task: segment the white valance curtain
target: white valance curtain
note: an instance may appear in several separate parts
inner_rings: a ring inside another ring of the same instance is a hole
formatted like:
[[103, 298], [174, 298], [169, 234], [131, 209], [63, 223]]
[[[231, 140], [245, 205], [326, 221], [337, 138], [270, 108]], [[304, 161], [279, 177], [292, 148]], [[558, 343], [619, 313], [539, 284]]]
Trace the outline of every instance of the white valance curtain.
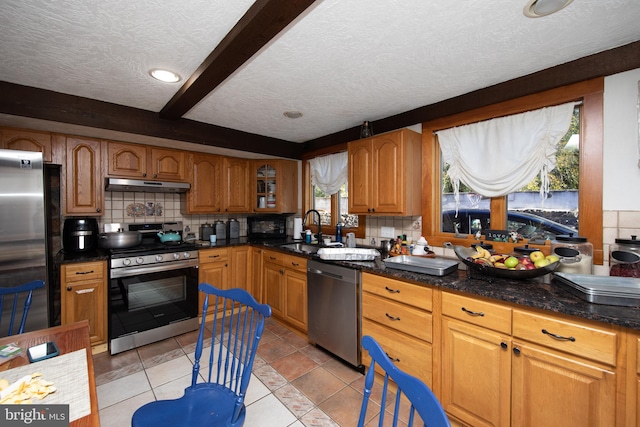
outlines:
[[343, 184], [347, 183], [348, 179], [348, 155], [346, 151], [334, 154], [314, 158], [309, 160], [310, 166], [311, 180], [312, 184], [316, 186], [327, 194], [333, 194], [337, 193]]
[[449, 165], [448, 173], [453, 183], [456, 206], [459, 200], [459, 185], [461, 181], [475, 192], [486, 197], [496, 197], [503, 196], [524, 187], [539, 173], [542, 183], [540, 193], [544, 199], [549, 189], [548, 172], [554, 169], [558, 144], [569, 128], [575, 103], [574, 102], [443, 130], [436, 132], [442, 152], [444, 163]]

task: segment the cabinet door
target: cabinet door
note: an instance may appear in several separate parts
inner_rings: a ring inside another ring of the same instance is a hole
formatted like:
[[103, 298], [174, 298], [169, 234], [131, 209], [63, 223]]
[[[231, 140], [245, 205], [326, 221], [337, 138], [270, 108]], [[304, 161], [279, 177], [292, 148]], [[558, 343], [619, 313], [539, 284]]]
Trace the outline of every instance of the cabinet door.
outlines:
[[29, 131], [18, 129], [12, 129], [6, 128], [1, 130], [0, 148], [26, 151], [39, 152], [43, 153], [43, 162], [52, 162], [52, 136], [50, 133]]
[[512, 369], [513, 383], [512, 389], [513, 425], [522, 426], [608, 426], [616, 426], [616, 377], [615, 373], [586, 360], [571, 357], [531, 345], [518, 342], [514, 340], [513, 347]]
[[252, 271], [251, 264], [253, 259], [251, 255], [252, 253], [250, 246], [238, 246], [229, 248], [231, 270], [229, 288], [240, 288], [251, 292], [251, 275]]
[[406, 174], [402, 144], [399, 133], [393, 133], [391, 134], [373, 138], [372, 143], [372, 172], [371, 176], [372, 196], [371, 201], [376, 213], [402, 213], [404, 210], [404, 200], [406, 193], [404, 186], [404, 182]]
[[[226, 259], [225, 261], [200, 264], [199, 269], [199, 279], [200, 283], [207, 283], [219, 289], [228, 289], [228, 263]], [[215, 296], [209, 296], [209, 305], [207, 313], [212, 313], [215, 301]], [[204, 294], [199, 292], [199, 313], [201, 313], [204, 300]]]
[[187, 208], [185, 213], [189, 214], [206, 213], [216, 213], [222, 211], [222, 170], [223, 158], [220, 156], [194, 153], [190, 155], [189, 166], [189, 172], [191, 184], [191, 188], [186, 194], [186, 202]]
[[152, 146], [150, 154], [150, 178], [159, 180], [180, 181], [184, 181], [186, 175], [185, 170], [186, 156], [186, 152], [176, 150], [156, 148]]
[[[511, 346], [509, 337], [495, 332], [443, 317], [442, 324], [442, 390], [441, 403], [446, 412], [466, 423], [475, 426], [510, 426], [510, 420], [511, 354], [509, 350]], [[548, 424], [536, 424], [540, 426]]]
[[101, 158], [100, 141], [96, 140], [74, 138], [68, 137], [66, 141], [66, 161], [64, 165], [64, 192], [65, 196], [64, 213], [70, 215], [102, 215], [103, 209], [103, 186], [101, 168]]
[[284, 294], [285, 298], [284, 305], [285, 310], [284, 314], [285, 320], [305, 332], [307, 331], [308, 320], [307, 317], [307, 280], [306, 273], [290, 269], [286, 269], [284, 277]]
[[373, 206], [372, 193], [372, 167], [373, 163], [372, 158], [372, 147], [370, 139], [365, 139], [361, 141], [352, 142], [348, 144], [348, 161], [349, 197], [348, 201], [350, 213], [368, 213]]
[[248, 288], [249, 291], [256, 300], [261, 303], [263, 302], [262, 285], [263, 262], [262, 259], [263, 258], [262, 249], [253, 247], [251, 254], [251, 264], [252, 272], [251, 276], [250, 285]]
[[147, 173], [147, 146], [141, 145], [113, 142], [107, 142], [107, 159], [108, 175], [115, 177], [136, 178], [140, 179], [146, 177]]
[[284, 318], [283, 301], [283, 266], [269, 262], [265, 262], [263, 272], [264, 302], [270, 306], [275, 317]]
[[61, 322], [63, 325], [73, 323], [85, 319], [89, 321], [90, 329], [90, 340], [92, 345], [100, 344], [107, 342], [106, 311], [106, 298], [105, 291], [106, 285], [102, 279], [97, 281], [87, 281], [64, 284], [61, 294]]
[[224, 180], [221, 187], [225, 196], [224, 205], [225, 212], [238, 213], [246, 213], [251, 211], [251, 205], [250, 198], [251, 192], [250, 169], [250, 161], [245, 159], [235, 158], [224, 158]]

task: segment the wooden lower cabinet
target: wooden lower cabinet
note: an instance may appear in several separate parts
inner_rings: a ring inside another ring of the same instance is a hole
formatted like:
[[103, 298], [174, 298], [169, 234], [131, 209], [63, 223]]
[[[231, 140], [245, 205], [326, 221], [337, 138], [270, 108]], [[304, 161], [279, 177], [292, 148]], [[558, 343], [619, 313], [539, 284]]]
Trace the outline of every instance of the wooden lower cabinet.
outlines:
[[[428, 385], [432, 385], [432, 295], [433, 291], [428, 287], [408, 283], [367, 273], [362, 273], [362, 336], [370, 335], [378, 342], [389, 356], [400, 369], [423, 380]], [[362, 355], [362, 363], [366, 366], [370, 366], [370, 358], [365, 350]]]
[[273, 316], [306, 333], [308, 324], [307, 311], [306, 258], [284, 254], [277, 251], [263, 250], [263, 272], [262, 281], [264, 298], [263, 302], [271, 306]]
[[91, 346], [107, 343], [107, 327], [108, 323], [107, 316], [107, 296], [108, 278], [106, 261], [95, 261], [97, 262], [75, 263], [61, 265], [61, 321], [62, 325], [73, 323], [85, 319], [89, 321]]
[[[199, 283], [207, 283], [219, 289], [229, 289], [229, 261], [228, 248], [216, 248], [214, 249], [203, 249], [199, 250]], [[204, 294], [199, 293], [199, 307], [198, 312], [202, 312], [202, 306], [204, 302]], [[209, 297], [209, 307], [207, 313], [211, 313], [213, 310], [214, 297]]]
[[616, 330], [577, 319], [546, 315], [447, 292], [442, 292], [441, 402], [445, 410], [455, 422], [473, 426], [607, 426], [624, 425], [619, 416], [617, 392], [619, 388], [617, 370], [618, 360], [617, 353], [621, 338]]
[[251, 269], [252, 271], [251, 276], [250, 285], [248, 289], [251, 294], [258, 302], [263, 303], [263, 276], [263, 253], [262, 248], [252, 247], [251, 254]]
[[251, 264], [252, 262], [252, 254], [251, 247], [247, 245], [235, 246], [229, 248], [229, 263], [230, 267], [229, 288], [240, 288], [251, 292], [252, 272]]

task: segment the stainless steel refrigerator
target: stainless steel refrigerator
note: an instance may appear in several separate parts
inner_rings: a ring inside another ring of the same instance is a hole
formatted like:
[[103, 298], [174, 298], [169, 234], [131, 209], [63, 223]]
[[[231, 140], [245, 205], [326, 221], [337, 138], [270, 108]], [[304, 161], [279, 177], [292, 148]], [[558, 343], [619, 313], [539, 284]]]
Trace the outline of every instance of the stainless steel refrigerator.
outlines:
[[[42, 153], [0, 149], [0, 287], [11, 287], [34, 280], [43, 280], [47, 285], [34, 293], [25, 331], [35, 330], [48, 327], [49, 320], [47, 271], [47, 248], [45, 222], [46, 212]], [[4, 303], [0, 326], [0, 337], [7, 335], [9, 322], [7, 317], [12, 305]], [[20, 318], [24, 301], [19, 301]], [[14, 324], [14, 331], [18, 328]]]

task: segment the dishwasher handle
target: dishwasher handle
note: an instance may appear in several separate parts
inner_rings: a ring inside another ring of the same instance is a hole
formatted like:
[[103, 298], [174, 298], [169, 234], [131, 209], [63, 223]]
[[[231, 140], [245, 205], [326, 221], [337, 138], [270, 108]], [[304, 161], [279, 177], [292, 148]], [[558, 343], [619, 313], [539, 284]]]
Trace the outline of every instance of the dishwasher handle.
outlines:
[[315, 269], [308, 268], [310, 269], [306, 270], [308, 271], [308, 273], [316, 274], [329, 277], [340, 280], [344, 280], [343, 276], [341, 275]]

